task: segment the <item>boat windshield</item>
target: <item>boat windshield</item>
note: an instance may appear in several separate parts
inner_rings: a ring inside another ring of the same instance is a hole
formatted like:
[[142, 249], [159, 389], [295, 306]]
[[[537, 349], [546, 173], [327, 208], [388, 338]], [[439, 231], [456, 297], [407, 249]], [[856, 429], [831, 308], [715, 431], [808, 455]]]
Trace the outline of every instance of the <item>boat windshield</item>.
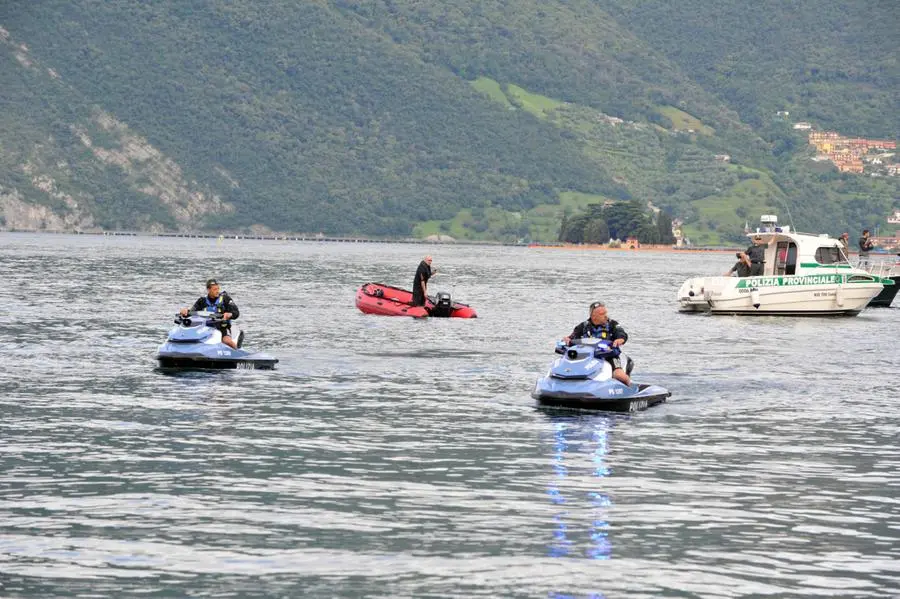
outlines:
[[836, 264], [849, 264], [849, 261], [842, 251], [836, 246], [823, 247], [818, 248], [815, 253], [816, 262], [823, 265]]

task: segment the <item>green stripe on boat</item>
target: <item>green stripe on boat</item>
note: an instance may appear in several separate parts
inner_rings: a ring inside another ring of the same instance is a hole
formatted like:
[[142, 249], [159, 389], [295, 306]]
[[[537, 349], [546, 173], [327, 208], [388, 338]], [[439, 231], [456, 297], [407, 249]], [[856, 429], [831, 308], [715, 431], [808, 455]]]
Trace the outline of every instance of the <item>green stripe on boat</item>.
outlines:
[[741, 278], [738, 282], [736, 288], [742, 288], [765, 287], [826, 285], [846, 283], [850, 284], [859, 283], [879, 283], [886, 284], [882, 278], [876, 276], [856, 275], [848, 276], [837, 274], [824, 274], [820, 275], [807, 275], [756, 277]]
[[815, 262], [811, 262], [809, 263], [802, 263], [799, 265], [803, 268], [812, 268], [847, 269], [851, 269], [854, 267], [849, 264], [822, 264]]

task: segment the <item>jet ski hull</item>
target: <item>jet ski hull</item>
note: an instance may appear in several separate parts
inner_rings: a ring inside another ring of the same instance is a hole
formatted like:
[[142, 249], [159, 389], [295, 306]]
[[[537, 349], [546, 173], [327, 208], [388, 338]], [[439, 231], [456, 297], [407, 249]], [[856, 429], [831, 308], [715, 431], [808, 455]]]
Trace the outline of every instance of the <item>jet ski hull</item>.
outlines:
[[235, 349], [222, 342], [222, 332], [208, 322], [208, 314], [202, 313], [188, 318], [176, 318], [177, 326], [170, 331], [167, 340], [159, 347], [156, 357], [161, 369], [201, 369], [206, 370], [247, 369], [272, 370], [279, 361], [271, 355], [261, 352], [249, 351], [241, 347], [245, 335], [235, 326], [232, 335], [240, 347]]
[[263, 353], [245, 351], [241, 349], [233, 349], [224, 344], [205, 345], [195, 344], [181, 344], [168, 342], [162, 346], [157, 355], [157, 359], [161, 368], [204, 369], [218, 370], [223, 369], [259, 369], [264, 370], [273, 369], [278, 362], [276, 358]]
[[641, 411], [664, 402], [672, 393], [658, 385], [642, 384], [633, 384], [630, 388], [617, 381], [569, 380], [550, 377], [541, 377], [536, 384], [531, 396], [543, 405], [577, 409], [616, 412], [634, 412]]
[[240, 369], [273, 370], [278, 361], [278, 359], [226, 360], [186, 357], [158, 356], [159, 367], [165, 369], [192, 369], [215, 370]]

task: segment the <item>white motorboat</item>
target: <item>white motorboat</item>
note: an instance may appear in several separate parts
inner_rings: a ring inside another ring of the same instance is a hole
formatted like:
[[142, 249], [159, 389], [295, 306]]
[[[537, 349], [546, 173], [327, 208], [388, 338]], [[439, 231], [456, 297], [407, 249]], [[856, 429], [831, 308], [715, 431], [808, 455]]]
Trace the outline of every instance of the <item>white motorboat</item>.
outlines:
[[892, 281], [851, 265], [838, 239], [830, 238], [827, 234], [817, 235], [795, 232], [788, 226], [777, 226], [777, 216], [764, 215], [761, 220], [762, 226], [748, 236], [753, 238], [759, 235], [766, 246], [762, 275], [746, 277], [714, 276], [690, 278], [682, 284], [677, 295], [681, 311], [723, 314], [785, 315], [856, 315]]

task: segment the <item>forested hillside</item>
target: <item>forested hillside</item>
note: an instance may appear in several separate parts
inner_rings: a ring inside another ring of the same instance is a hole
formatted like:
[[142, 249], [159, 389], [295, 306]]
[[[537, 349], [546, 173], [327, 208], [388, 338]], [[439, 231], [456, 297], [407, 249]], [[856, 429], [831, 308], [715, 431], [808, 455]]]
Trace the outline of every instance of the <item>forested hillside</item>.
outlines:
[[797, 1], [765, 0], [750, 2], [683, 0], [675, 3], [662, 0], [596, 0], [597, 4], [656, 50], [666, 55], [687, 76], [721, 98], [755, 129], [764, 128], [776, 111], [790, 111], [795, 120], [812, 120], [824, 129], [840, 130], [852, 135], [900, 138], [900, 114], [897, 94], [900, 83], [900, 16], [897, 3], [890, 0], [870, 0], [850, 3], [840, 0]]
[[[738, 236], [745, 220], [755, 220], [760, 211], [791, 212], [799, 227], [828, 231], [874, 224], [897, 202], [897, 181], [846, 175], [812, 162], [804, 138], [774, 112], [787, 109], [848, 134], [897, 135], [896, 60], [892, 53], [872, 54], [893, 15], [877, 2], [865, 11], [825, 2], [825, 16], [801, 3], [752, 8], [729, 2], [682, 12], [655, 2], [499, 0], [455, 3], [396, 1], [249, 2], [175, 1], [146, 3], [75, 0], [0, 5], [0, 228], [268, 231], [399, 236], [445, 233], [469, 239], [556, 239], [565, 220], [608, 201], [648, 202], [681, 219], [697, 241], [713, 243]], [[862, 31], [866, 16], [883, 17], [865, 43], [843, 34]], [[768, 72], [787, 74], [775, 85], [759, 85]], [[728, 54], [729, 39], [747, 41]], [[803, 24], [816, 27], [820, 37], [810, 37]]]

